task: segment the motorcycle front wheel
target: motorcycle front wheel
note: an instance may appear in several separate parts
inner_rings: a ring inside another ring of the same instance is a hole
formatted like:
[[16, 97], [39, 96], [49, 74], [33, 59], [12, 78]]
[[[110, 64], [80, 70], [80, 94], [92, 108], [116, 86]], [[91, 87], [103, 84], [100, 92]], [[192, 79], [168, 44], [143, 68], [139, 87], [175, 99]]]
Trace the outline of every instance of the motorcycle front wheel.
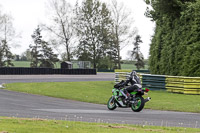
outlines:
[[113, 96], [111, 97], [110, 98], [107, 103], [107, 107], [109, 110], [113, 110], [117, 108], [115, 107], [117, 107], [115, 102], [115, 98]]
[[136, 97], [136, 98], [135, 102], [131, 104], [131, 109], [135, 112], [139, 112], [144, 108], [145, 102], [143, 97], [140, 96]]

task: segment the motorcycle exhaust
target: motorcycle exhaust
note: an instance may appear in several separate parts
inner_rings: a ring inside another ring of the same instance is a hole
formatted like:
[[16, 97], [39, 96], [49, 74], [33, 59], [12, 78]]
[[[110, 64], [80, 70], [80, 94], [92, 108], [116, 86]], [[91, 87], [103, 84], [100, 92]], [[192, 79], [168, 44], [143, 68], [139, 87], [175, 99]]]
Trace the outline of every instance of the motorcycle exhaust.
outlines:
[[148, 97], [145, 99], [144, 100], [145, 103], [151, 100], [151, 97]]

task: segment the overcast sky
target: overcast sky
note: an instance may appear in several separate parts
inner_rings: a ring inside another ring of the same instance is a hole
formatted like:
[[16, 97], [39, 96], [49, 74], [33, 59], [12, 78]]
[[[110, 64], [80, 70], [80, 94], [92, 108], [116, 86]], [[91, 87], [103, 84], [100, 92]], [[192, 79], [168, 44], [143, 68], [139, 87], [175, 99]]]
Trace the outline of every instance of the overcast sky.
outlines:
[[[35, 29], [36, 29], [38, 24], [43, 23], [46, 21], [45, 16], [47, 15], [46, 12], [46, 4], [48, 0], [0, 0], [0, 5], [1, 5], [4, 12], [11, 14], [14, 19], [14, 22], [13, 22], [17, 32], [21, 32], [21, 37], [20, 42], [21, 48], [18, 48], [12, 49], [12, 52], [16, 54], [20, 54], [26, 50], [31, 42], [31, 36], [34, 30]], [[134, 24], [138, 29], [138, 34], [141, 35], [143, 42], [141, 45], [141, 50], [145, 58], [148, 58], [150, 41], [151, 41], [151, 37], [154, 33], [153, 28], [154, 30], [154, 23], [150, 21], [150, 19], [145, 17], [144, 14], [146, 9], [146, 5], [143, 0], [117, 0], [117, 1], [125, 3], [123, 4], [132, 11], [132, 14], [135, 21]], [[123, 59], [127, 59], [127, 52], [128, 50], [132, 50], [133, 46], [129, 45], [122, 50], [121, 53]], [[77, 0], [67, 0], [73, 3]], [[106, 1], [108, 0], [103, 0]]]

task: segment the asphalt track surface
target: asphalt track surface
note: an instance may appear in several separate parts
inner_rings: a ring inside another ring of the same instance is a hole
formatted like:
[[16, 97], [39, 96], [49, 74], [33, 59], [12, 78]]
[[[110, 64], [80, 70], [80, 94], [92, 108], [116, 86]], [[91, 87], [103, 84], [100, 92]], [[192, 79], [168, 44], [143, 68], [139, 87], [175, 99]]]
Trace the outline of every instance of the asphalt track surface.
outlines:
[[86, 81], [113, 81], [114, 79], [114, 73], [99, 73], [96, 75], [0, 75], [0, 84], [2, 83], [6, 83], [23, 82], [69, 82]]
[[[36, 95], [21, 93], [5, 90], [0, 90], [0, 116], [17, 117], [33, 118], [52, 119], [62, 120], [79, 121], [95, 122], [104, 123], [112, 123], [144, 125], [164, 126], [189, 127], [196, 128], [200, 128], [200, 114], [196, 113], [178, 112], [169, 111], [147, 110], [145, 109], [138, 113], [134, 112], [129, 108], [118, 108], [113, 111], [107, 109], [106, 105], [101, 105], [62, 99]], [[18, 81], [22, 82], [24, 78], [20, 77], [20, 80], [15, 77], [11, 76], [12, 80], [8, 80], [9, 76], [6, 76], [7, 83]], [[101, 82], [108, 78], [109, 80], [109, 75], [112, 79], [112, 74], [100, 74], [95, 76], [102, 77]], [[32, 81], [36, 81], [35, 79], [31, 79], [28, 75], [24, 82]], [[44, 82], [56, 82], [51, 77], [50, 80], [45, 79]], [[0, 77], [0, 81], [6, 81], [6, 80]], [[96, 79], [94, 78], [87, 78], [87, 82], [90, 79]], [[69, 82], [66, 77], [64, 82]], [[40, 78], [38, 80], [42, 81]]]

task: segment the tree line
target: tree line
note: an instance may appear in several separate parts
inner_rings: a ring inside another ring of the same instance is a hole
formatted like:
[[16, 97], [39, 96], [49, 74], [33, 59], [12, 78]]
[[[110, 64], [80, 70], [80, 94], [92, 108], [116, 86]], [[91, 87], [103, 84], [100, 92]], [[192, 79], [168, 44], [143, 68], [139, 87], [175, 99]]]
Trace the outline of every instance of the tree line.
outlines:
[[[142, 43], [141, 38], [137, 33], [137, 29], [134, 27], [133, 22], [134, 21], [131, 14], [123, 4], [117, 2], [117, 0], [111, 0], [110, 4], [102, 2], [99, 0], [84, 0], [79, 4], [78, 0], [74, 6], [70, 4], [67, 0], [49, 0], [47, 8], [48, 12], [48, 23], [38, 25], [31, 36], [33, 41], [29, 45], [29, 49], [24, 52], [21, 56], [21, 59], [26, 59], [31, 61], [30, 67], [54, 67], [54, 65], [58, 60], [58, 54], [53, 53], [56, 49], [61, 56], [63, 61], [70, 61], [74, 58], [81, 61], [91, 61], [93, 68], [110, 69], [114, 69], [116, 68], [121, 69], [121, 57], [120, 52], [125, 45], [134, 44], [135, 46], [132, 52], [131, 56], [138, 60], [137, 65], [139, 69], [144, 66], [143, 60], [143, 56], [140, 51], [139, 44]], [[5, 39], [8, 35], [4, 38], [1, 38], [0, 46], [0, 50], [3, 49], [8, 52], [4, 55], [1, 51], [0, 60], [4, 62], [4, 64], [0, 64], [0, 66], [13, 66], [11, 61], [14, 57], [8, 48], [2, 48], [6, 46], [10, 46]], [[42, 32], [49, 34], [46, 39], [42, 36]], [[3, 23], [0, 23], [0, 25], [3, 29]], [[13, 30], [14, 28], [7, 26]], [[20, 60], [18, 55], [16, 58]], [[0, 20], [3, 20], [1, 15]], [[6, 55], [6, 58], [2, 57]]]
[[147, 4], [151, 5], [153, 9], [147, 9], [146, 16], [150, 17], [154, 21], [156, 22], [155, 34], [152, 39], [152, 43], [150, 47], [150, 56], [149, 61], [150, 69], [151, 73], [158, 74], [170, 75], [189, 76], [200, 76], [200, 0], [175, 0], [171, 1], [165, 0], [145, 0]]

